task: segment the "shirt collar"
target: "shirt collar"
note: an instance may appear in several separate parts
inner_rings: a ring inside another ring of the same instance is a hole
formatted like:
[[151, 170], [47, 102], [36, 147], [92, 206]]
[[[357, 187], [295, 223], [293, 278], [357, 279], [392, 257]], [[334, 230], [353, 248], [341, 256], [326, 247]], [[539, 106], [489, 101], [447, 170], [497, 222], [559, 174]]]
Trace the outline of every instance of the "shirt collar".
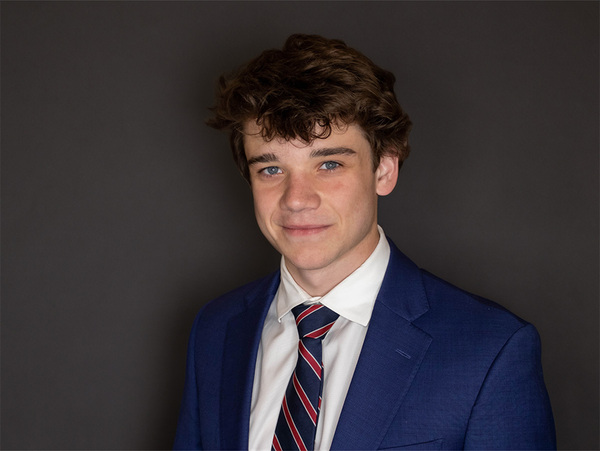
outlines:
[[388, 264], [390, 253], [390, 248], [382, 228], [378, 226], [379, 236], [379, 241], [374, 251], [363, 264], [326, 294], [321, 297], [311, 297], [296, 283], [286, 267], [283, 255], [280, 262], [281, 271], [281, 280], [275, 300], [277, 308], [278, 321], [297, 305], [304, 303], [314, 303], [319, 302], [348, 320], [367, 326], [370, 319], [374, 303], [380, 288]]

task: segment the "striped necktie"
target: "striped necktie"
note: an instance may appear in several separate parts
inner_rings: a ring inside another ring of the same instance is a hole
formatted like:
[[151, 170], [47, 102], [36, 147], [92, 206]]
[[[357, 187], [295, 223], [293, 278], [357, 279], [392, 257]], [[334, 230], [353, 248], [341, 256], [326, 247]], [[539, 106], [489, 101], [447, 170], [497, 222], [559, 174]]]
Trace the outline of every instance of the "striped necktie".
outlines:
[[302, 304], [292, 309], [295, 317], [299, 335], [298, 354], [297, 364], [288, 384], [282, 404], [274, 435], [272, 449], [276, 451], [283, 450], [313, 450], [314, 446], [317, 420], [320, 409], [323, 373], [322, 356], [322, 341], [339, 315], [320, 304], [306, 305]]

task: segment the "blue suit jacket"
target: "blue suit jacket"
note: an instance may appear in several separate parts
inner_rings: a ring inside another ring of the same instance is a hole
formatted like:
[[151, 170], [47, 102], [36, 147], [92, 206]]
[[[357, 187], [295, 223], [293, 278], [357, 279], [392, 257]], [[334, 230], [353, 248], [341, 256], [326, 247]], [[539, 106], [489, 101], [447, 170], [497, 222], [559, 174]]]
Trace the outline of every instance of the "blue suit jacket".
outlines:
[[[542, 374], [539, 337], [534, 327], [496, 304], [464, 292], [420, 269], [390, 243], [392, 250], [387, 272], [376, 301], [362, 351], [340, 417], [331, 449], [350, 450], [403, 449], [551, 449], [556, 447], [552, 413]], [[279, 284], [279, 272], [226, 294], [206, 305], [197, 316], [190, 338], [184, 396], [174, 445], [175, 449], [247, 449], [251, 398], [256, 357], [264, 320]]]

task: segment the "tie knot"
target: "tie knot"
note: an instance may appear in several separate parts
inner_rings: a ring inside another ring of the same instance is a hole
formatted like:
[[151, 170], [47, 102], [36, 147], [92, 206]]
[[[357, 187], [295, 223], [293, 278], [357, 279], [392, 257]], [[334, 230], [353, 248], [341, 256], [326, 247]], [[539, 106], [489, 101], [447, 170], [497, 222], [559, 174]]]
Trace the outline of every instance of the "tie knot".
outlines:
[[301, 339], [307, 338], [320, 339], [322, 340], [334, 324], [339, 315], [321, 304], [314, 304], [310, 305], [300, 304], [291, 310], [295, 317], [299, 335]]

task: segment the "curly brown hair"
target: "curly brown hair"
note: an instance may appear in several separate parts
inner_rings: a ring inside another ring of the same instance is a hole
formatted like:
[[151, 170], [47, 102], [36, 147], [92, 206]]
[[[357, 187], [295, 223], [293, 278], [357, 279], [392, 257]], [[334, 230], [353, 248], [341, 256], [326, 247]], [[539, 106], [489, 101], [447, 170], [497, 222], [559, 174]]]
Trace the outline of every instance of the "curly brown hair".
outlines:
[[209, 126], [230, 132], [230, 142], [235, 162], [243, 176], [249, 181], [249, 171], [244, 148], [244, 123], [254, 119], [261, 129], [263, 139], [269, 141], [278, 136], [287, 140], [300, 139], [307, 143], [319, 138], [327, 138], [331, 133], [332, 127], [355, 123], [360, 126], [372, 148], [374, 169], [379, 165], [380, 157], [385, 154], [398, 155], [400, 166], [409, 154], [408, 136], [412, 124], [408, 116], [399, 105], [393, 90], [395, 79], [394, 74], [377, 66], [368, 58], [342, 41], [314, 35], [294, 34], [287, 39], [282, 49], [267, 50], [229, 76], [221, 76], [218, 84], [216, 105], [212, 110], [215, 116], [206, 122]]

